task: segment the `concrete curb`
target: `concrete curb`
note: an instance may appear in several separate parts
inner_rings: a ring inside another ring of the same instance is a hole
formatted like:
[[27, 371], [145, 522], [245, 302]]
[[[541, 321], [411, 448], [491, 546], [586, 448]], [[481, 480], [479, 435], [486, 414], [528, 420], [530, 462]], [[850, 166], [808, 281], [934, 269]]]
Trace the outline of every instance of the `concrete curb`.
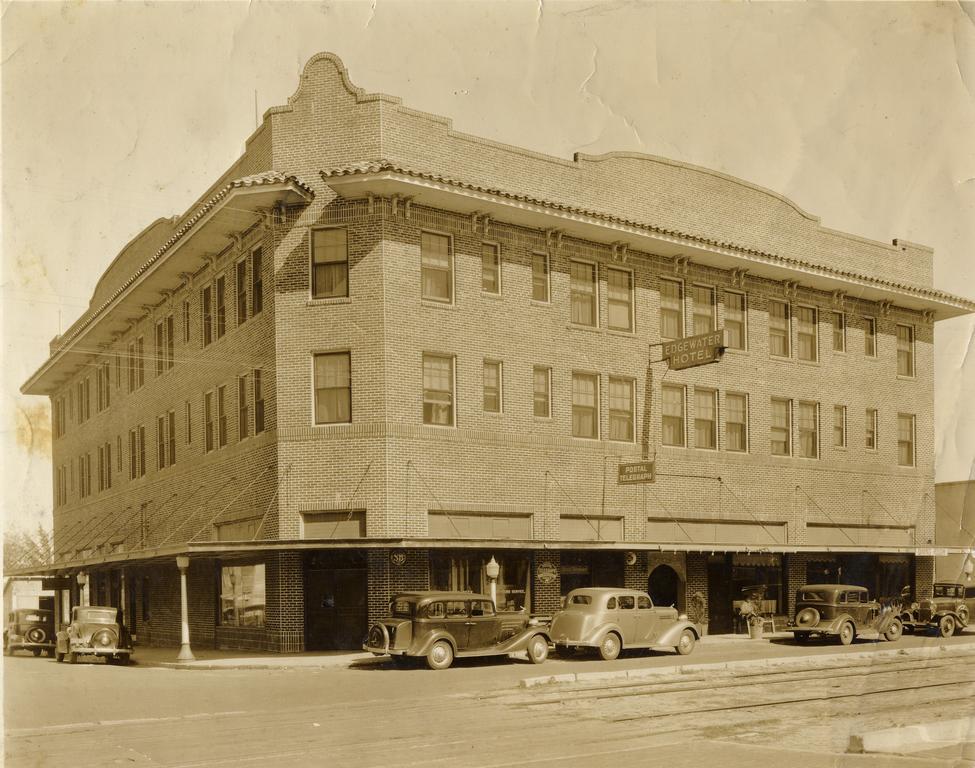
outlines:
[[903, 751], [907, 752], [935, 748], [975, 739], [975, 715], [967, 718], [906, 726], [850, 735], [847, 753], [891, 753]]
[[739, 671], [769, 669], [803, 665], [828, 663], [838, 661], [854, 661], [905, 657], [914, 658], [929, 658], [941, 655], [975, 655], [975, 641], [969, 643], [905, 649], [788, 657], [665, 666], [626, 670], [571, 673], [522, 679], [519, 684], [522, 689], [552, 684], [595, 682], [616, 679], [638, 679], [652, 677], [677, 676], [720, 671]]
[[286, 670], [307, 669], [352, 668], [369, 666], [384, 662], [384, 657], [371, 657], [367, 658], [339, 659], [333, 660], [326, 658], [319, 660], [313, 658], [299, 663], [294, 663], [289, 660], [280, 662], [251, 662], [231, 659], [221, 661], [168, 662], [156, 661], [143, 661], [135, 660], [136, 665], [147, 668], [164, 668], [169, 669], [215, 671], [220, 670]]

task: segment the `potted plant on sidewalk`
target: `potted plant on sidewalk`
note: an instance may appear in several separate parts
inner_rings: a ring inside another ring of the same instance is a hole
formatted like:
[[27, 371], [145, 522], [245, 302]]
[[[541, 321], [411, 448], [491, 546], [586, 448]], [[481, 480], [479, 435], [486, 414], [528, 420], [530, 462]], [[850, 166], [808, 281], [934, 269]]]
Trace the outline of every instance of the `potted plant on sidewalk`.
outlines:
[[748, 630], [749, 638], [754, 639], [763, 639], [763, 617], [761, 616], [760, 609], [764, 591], [756, 591], [749, 591], [739, 607], [739, 615], [746, 623]]
[[687, 613], [688, 619], [696, 625], [701, 636], [706, 636], [708, 632], [708, 615], [705, 595], [700, 591], [695, 591], [688, 599]]

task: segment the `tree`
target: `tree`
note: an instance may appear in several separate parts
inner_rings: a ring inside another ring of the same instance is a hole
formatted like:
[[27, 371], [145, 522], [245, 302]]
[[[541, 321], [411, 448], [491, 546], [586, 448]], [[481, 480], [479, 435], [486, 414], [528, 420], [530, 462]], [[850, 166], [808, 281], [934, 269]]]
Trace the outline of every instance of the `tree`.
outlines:
[[53, 541], [51, 533], [39, 524], [36, 531], [32, 534], [20, 529], [8, 527], [4, 534], [4, 541], [3, 562], [5, 571], [43, 566], [51, 564], [54, 558]]

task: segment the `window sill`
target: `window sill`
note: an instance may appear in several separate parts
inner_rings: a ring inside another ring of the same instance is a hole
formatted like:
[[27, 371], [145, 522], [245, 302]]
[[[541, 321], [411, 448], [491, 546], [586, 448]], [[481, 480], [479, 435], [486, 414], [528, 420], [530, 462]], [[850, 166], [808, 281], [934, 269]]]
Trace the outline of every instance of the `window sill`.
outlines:
[[625, 338], [637, 338], [636, 332], [632, 330], [626, 331], [628, 330], [607, 328], [605, 332], [609, 335]]
[[586, 325], [573, 323], [570, 323], [565, 327], [570, 330], [584, 331], [598, 334], [602, 334], [603, 330], [597, 326]]
[[724, 354], [733, 353], [731, 354], [738, 355], [749, 356], [751, 353], [750, 349], [746, 348], [742, 348], [724, 347]]
[[529, 306], [546, 307], [551, 308], [552, 304], [551, 300], [545, 301], [534, 299], [533, 298], [529, 300]]
[[917, 381], [917, 376], [912, 376], [897, 374], [896, 379], [900, 381], [905, 381], [912, 382]]
[[351, 297], [331, 297], [327, 298], [310, 298], [306, 300], [305, 304], [307, 307], [318, 306], [342, 305], [354, 303]]
[[820, 367], [822, 364], [820, 360], [807, 360], [796, 358], [796, 363], [801, 366], [812, 367]]
[[458, 309], [455, 303], [451, 302], [443, 302], [431, 299], [425, 299], [421, 298], [421, 306], [434, 309], [451, 310], [455, 311]]
[[481, 294], [482, 298], [499, 301], [503, 300], [503, 296], [501, 292], [494, 292], [481, 290]]

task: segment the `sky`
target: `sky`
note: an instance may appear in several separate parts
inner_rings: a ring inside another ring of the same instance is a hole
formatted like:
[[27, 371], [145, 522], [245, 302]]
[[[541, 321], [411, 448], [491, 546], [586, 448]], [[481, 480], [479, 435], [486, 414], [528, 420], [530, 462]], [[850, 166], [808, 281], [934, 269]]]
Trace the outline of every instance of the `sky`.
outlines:
[[[975, 3], [770, 4], [610, 2], [417, 2], [267, 3], [255, 2], [6, 3], [2, 5], [2, 261], [0, 265], [0, 484], [5, 522], [25, 529], [50, 523], [52, 496], [49, 400], [19, 394], [20, 385], [46, 360], [48, 342], [84, 312], [97, 279], [125, 244], [156, 218], [183, 213], [240, 154], [261, 113], [292, 95], [305, 62], [319, 50], [337, 53], [360, 88], [401, 97], [405, 105], [452, 118], [455, 129], [568, 159], [575, 152], [645, 152], [718, 170], [779, 192], [832, 228], [885, 242], [898, 237], [935, 248], [935, 287], [975, 301]], [[937, 323], [935, 340], [936, 478], [938, 482], [975, 479], [975, 316]]]

